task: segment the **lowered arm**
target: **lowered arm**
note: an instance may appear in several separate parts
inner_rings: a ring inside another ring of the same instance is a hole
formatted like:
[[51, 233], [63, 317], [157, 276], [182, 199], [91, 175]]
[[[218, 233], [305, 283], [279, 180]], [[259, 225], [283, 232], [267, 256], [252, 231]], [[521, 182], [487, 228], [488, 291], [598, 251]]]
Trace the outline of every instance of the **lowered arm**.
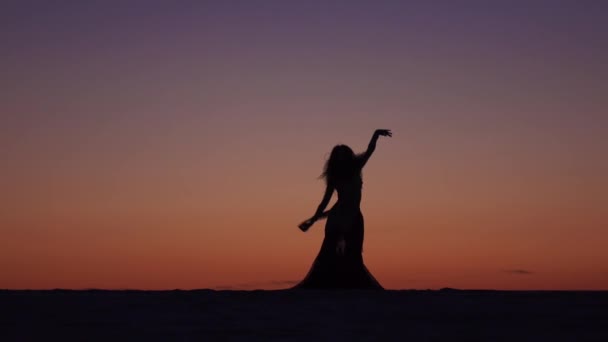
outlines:
[[301, 230], [305, 232], [318, 220], [327, 216], [329, 212], [324, 212], [324, 211], [328, 204], [332, 196], [334, 189], [333, 187], [328, 185], [326, 188], [324, 196], [315, 213], [311, 218], [303, 222], [298, 226]]
[[323, 198], [316, 211], [313, 217], [312, 218], [313, 220], [317, 220], [327, 215], [324, 211], [332, 197], [334, 190], [333, 186], [327, 185]]

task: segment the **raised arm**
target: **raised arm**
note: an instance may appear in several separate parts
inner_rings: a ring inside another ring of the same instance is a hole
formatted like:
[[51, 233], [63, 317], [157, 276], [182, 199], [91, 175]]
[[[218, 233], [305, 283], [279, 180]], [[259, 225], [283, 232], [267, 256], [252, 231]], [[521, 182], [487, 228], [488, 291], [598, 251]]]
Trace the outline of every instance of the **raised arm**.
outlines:
[[383, 129], [379, 129], [374, 132], [374, 133], [370, 141], [367, 149], [360, 157], [361, 167], [363, 167], [367, 162], [375, 150], [377, 141], [380, 136], [385, 136], [392, 137], [392, 132], [389, 130]]
[[309, 219], [301, 223], [299, 227], [302, 231], [306, 231], [319, 219], [327, 216], [327, 212], [323, 212], [329, 203], [333, 194], [334, 190], [333, 186], [327, 185], [323, 198], [316, 211], [314, 215]]

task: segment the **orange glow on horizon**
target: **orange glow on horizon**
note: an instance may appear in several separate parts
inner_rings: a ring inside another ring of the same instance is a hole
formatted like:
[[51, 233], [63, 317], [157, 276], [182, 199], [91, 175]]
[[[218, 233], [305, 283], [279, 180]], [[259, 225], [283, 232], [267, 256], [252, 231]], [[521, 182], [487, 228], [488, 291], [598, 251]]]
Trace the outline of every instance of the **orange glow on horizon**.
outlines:
[[200, 288], [271, 289], [288, 287], [305, 276], [322, 245], [324, 220], [302, 234], [296, 225], [313, 214], [323, 194], [323, 182], [317, 179], [332, 146], [343, 143], [362, 153], [376, 128], [392, 129], [394, 137], [381, 140], [363, 172], [362, 212], [365, 218], [364, 260], [369, 270], [385, 288], [608, 289], [608, 129], [606, 74], [608, 21], [590, 4], [524, 5], [508, 10], [498, 6], [429, 5], [424, 2], [369, 2], [321, 10], [307, 2], [273, 2], [263, 7], [202, 1], [188, 5], [110, 6], [106, 4], [63, 4], [23, 10], [6, 9], [6, 38], [3, 48], [0, 111], [0, 289], [86, 288], [189, 289]]

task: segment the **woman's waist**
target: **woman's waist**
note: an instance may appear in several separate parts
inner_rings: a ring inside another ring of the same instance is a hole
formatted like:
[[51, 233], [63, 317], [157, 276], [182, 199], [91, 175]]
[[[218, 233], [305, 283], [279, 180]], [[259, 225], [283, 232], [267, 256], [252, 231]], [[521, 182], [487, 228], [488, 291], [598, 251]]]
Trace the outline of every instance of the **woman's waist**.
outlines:
[[332, 210], [336, 209], [337, 210], [353, 210], [360, 211], [360, 201], [341, 201], [339, 199], [333, 207]]

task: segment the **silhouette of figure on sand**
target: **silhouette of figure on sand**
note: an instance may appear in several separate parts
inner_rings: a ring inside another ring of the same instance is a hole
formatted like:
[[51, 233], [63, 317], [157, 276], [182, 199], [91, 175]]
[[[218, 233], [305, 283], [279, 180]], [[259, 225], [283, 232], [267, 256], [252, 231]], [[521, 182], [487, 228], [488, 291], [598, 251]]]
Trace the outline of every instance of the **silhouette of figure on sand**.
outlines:
[[[383, 289], [378, 281], [372, 276], [363, 263], [362, 252], [364, 233], [364, 221], [360, 208], [362, 185], [361, 171], [375, 150], [377, 141], [380, 136], [392, 137], [391, 130], [380, 129], [375, 131], [366, 152], [360, 155], [356, 155], [351, 148], [345, 145], [338, 145], [334, 147], [326, 163], [322, 176], [326, 182], [326, 189], [322, 200], [313, 216], [298, 226], [304, 233], [318, 220], [326, 217], [325, 236], [319, 253], [306, 277], [293, 288], [328, 289]], [[338, 194], [338, 201], [329, 211], [325, 211], [335, 189]]]

